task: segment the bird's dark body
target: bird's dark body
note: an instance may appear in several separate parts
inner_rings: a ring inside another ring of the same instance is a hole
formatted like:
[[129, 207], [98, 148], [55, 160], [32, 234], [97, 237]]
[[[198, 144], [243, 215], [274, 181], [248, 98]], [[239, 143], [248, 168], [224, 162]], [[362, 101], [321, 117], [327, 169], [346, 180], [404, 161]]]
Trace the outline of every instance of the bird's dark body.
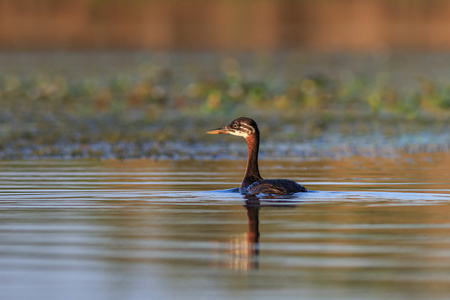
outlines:
[[258, 194], [292, 194], [300, 192], [308, 192], [306, 188], [294, 181], [286, 179], [261, 179], [253, 183], [246, 187], [241, 186], [240, 190], [241, 194], [249, 195]]
[[294, 181], [285, 179], [263, 179], [259, 173], [258, 162], [258, 157], [260, 137], [260, 133], [257, 125], [255, 121], [249, 118], [243, 117], [236, 119], [226, 126], [207, 132], [211, 134], [230, 134], [243, 137], [246, 139], [248, 146], [248, 155], [247, 166], [243, 181], [239, 190], [241, 194], [247, 195], [266, 194], [287, 195], [302, 192], [308, 192], [306, 188]]

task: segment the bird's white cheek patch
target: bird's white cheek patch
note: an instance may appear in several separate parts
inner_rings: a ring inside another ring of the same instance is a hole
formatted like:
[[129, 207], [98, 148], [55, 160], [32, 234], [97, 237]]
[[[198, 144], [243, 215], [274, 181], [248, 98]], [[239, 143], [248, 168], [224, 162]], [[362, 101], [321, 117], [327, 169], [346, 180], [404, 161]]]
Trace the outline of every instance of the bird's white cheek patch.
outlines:
[[230, 131], [230, 134], [237, 136], [240, 136], [246, 138], [250, 135], [246, 132], [238, 131]]

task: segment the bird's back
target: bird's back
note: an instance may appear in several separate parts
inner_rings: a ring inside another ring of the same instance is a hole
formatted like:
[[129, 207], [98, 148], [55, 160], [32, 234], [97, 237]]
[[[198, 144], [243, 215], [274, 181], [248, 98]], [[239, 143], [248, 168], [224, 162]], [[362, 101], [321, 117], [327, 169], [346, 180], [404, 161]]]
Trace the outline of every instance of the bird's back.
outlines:
[[301, 192], [308, 192], [306, 188], [294, 181], [285, 179], [262, 179], [251, 184], [243, 190], [241, 188], [241, 194], [277, 194], [275, 195], [291, 194]]

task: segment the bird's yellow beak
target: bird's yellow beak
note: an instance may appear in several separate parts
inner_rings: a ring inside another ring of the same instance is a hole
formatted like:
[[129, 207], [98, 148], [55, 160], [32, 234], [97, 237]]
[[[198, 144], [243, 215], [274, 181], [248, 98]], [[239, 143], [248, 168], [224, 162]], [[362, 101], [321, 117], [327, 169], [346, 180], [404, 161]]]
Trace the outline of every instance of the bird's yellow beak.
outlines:
[[230, 133], [227, 127], [224, 127], [220, 128], [205, 132], [208, 134], [228, 134]]

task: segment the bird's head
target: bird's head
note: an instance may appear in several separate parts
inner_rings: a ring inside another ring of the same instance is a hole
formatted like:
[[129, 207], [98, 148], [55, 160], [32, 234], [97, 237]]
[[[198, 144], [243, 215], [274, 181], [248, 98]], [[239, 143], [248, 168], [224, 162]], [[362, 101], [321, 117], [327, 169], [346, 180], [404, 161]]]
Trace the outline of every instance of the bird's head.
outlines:
[[241, 117], [234, 120], [229, 124], [221, 128], [216, 129], [206, 132], [209, 134], [229, 134], [246, 138], [258, 132], [258, 128], [256, 123], [253, 119], [245, 117]]

